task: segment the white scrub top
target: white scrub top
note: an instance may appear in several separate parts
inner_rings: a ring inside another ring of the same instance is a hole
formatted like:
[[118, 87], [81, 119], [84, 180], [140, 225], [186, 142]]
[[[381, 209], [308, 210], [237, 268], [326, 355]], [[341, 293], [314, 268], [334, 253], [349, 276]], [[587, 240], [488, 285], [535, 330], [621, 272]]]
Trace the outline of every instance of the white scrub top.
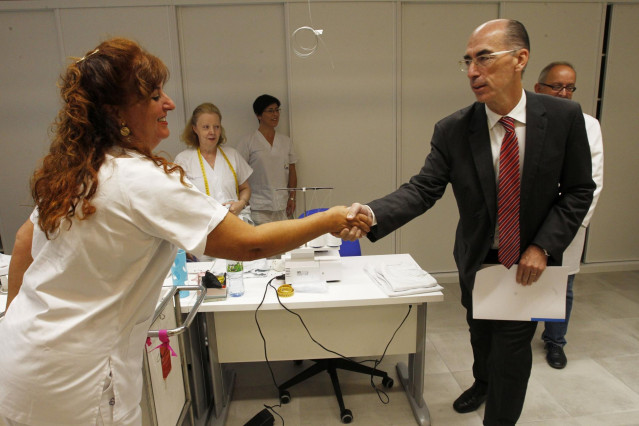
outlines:
[[251, 210], [261, 210], [280, 211], [286, 209], [288, 196], [288, 191], [284, 190], [277, 191], [278, 188], [287, 188], [289, 175], [289, 165], [297, 163], [297, 158], [290, 138], [286, 136], [276, 132], [273, 145], [268, 142], [259, 130], [242, 139], [237, 145], [237, 149], [254, 171], [248, 180], [252, 190], [251, 201]]
[[111, 374], [115, 392], [114, 422], [140, 404], [142, 384], [142, 357], [147, 333], [163, 282], [176, 255], [177, 246], [197, 255], [203, 254], [207, 236], [221, 221], [228, 212], [225, 208], [193, 187], [184, 187], [176, 174], [167, 175], [162, 168], [135, 152], [121, 151], [117, 158], [109, 155], [100, 169], [98, 190], [92, 202], [97, 212], [85, 220], [73, 219], [71, 228], [63, 222], [56, 235], [49, 241], [37, 225], [37, 212], [31, 218], [35, 224], [32, 248], [33, 263], [25, 273], [22, 286], [0, 325], [0, 413], [13, 420], [32, 425], [86, 425], [95, 423], [105, 381]]
[[[208, 183], [210, 196], [220, 203], [238, 200], [235, 178], [226, 160], [218, 148], [213, 169], [203, 157], [203, 163], [205, 170]], [[199, 159], [197, 149], [191, 148], [179, 153], [175, 159], [175, 163], [180, 165], [185, 171], [189, 179], [201, 192], [206, 193], [206, 191], [202, 169]], [[253, 172], [253, 170], [235, 148], [224, 146], [223, 150], [236, 173], [238, 186], [247, 181]]]

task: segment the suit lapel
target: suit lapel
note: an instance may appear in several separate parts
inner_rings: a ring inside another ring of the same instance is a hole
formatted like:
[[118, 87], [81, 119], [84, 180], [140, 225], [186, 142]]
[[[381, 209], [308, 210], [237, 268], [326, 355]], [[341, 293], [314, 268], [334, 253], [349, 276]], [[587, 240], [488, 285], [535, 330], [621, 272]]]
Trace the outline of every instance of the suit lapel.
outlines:
[[469, 128], [469, 142], [476, 170], [491, 220], [496, 224], [496, 179], [493, 164], [492, 153], [484, 104], [475, 103], [474, 109]]
[[532, 193], [530, 189], [534, 184], [538, 173], [538, 169], [544, 149], [544, 144], [546, 139], [547, 123], [546, 111], [542, 103], [538, 101], [537, 97], [542, 95], [526, 92], [526, 135], [524, 161], [523, 172], [521, 179], [521, 198], [520, 205], [522, 211], [525, 211], [527, 203], [529, 202], [527, 195]]

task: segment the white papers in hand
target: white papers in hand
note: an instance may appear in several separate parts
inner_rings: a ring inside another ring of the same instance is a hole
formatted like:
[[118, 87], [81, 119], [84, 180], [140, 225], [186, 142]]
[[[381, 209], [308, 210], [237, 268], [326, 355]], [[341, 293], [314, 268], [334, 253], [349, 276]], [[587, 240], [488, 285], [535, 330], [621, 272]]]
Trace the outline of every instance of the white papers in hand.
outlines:
[[365, 267], [364, 270], [379, 287], [389, 296], [398, 296], [415, 294], [438, 291], [443, 289], [432, 276], [415, 264], [406, 262], [389, 264], [384, 262], [377, 264], [368, 263]]
[[476, 275], [473, 293], [473, 318], [478, 319], [509, 320], [530, 321], [561, 320], [565, 318], [566, 291], [568, 268], [564, 267], [547, 267], [536, 283], [528, 286], [524, 286], [516, 282], [517, 265], [507, 269], [501, 264], [489, 266], [478, 271]]

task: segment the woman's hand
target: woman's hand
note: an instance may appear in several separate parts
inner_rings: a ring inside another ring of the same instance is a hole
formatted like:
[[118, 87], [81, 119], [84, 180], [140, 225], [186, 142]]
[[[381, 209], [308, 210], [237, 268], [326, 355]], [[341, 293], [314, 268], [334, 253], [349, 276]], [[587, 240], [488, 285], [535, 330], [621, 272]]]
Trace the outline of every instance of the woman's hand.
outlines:
[[246, 203], [242, 200], [237, 200], [239, 201], [229, 201], [222, 204], [222, 205], [227, 206], [229, 206], [229, 211], [235, 215], [238, 216], [242, 210], [246, 207]]
[[370, 226], [372, 226], [372, 219], [367, 215], [363, 213], [351, 214], [349, 219], [349, 214], [351, 211], [348, 207], [342, 206], [337, 206], [328, 210], [327, 213], [335, 216], [336, 223], [330, 231], [333, 235], [339, 235], [344, 230], [350, 230], [354, 228], [360, 229], [364, 235], [370, 231]]
[[291, 198], [290, 197], [287, 201], [286, 212], [287, 217], [292, 218], [293, 218], [295, 212], [296, 204], [296, 203], [295, 199]]

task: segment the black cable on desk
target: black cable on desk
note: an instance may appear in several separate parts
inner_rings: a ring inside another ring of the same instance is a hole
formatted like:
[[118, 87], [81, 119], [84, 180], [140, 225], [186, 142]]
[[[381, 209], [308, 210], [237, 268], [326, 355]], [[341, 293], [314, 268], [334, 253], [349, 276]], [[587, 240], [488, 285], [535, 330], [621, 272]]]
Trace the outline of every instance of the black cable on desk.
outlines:
[[[267, 353], [266, 341], [259, 324], [257, 314], [265, 299], [269, 287], [273, 288], [277, 297], [278, 303], [288, 312], [294, 315], [298, 318], [311, 340], [326, 351], [335, 355], [341, 358], [352, 362], [361, 364], [367, 362], [374, 362], [373, 370], [381, 363], [385, 356], [387, 350], [399, 330], [403, 325], [410, 314], [413, 305], [409, 305], [407, 312], [397, 328], [392, 335], [384, 350], [382, 355], [379, 359], [356, 361], [337, 352], [327, 348], [314, 338], [300, 315], [287, 307], [282, 302], [276, 288], [272, 284], [273, 279], [284, 279], [285, 275], [280, 275], [272, 278], [267, 282], [262, 300], [256, 309], [254, 316], [259, 333], [263, 341], [265, 359], [275, 387], [279, 390], [279, 387], [274, 376]], [[374, 375], [371, 374], [370, 379], [371, 385], [376, 392], [380, 401], [384, 404], [388, 404], [390, 400], [388, 394], [374, 384]], [[281, 407], [281, 403], [273, 406], [264, 406], [271, 410], [281, 418], [284, 424], [283, 419], [272, 407]]]

